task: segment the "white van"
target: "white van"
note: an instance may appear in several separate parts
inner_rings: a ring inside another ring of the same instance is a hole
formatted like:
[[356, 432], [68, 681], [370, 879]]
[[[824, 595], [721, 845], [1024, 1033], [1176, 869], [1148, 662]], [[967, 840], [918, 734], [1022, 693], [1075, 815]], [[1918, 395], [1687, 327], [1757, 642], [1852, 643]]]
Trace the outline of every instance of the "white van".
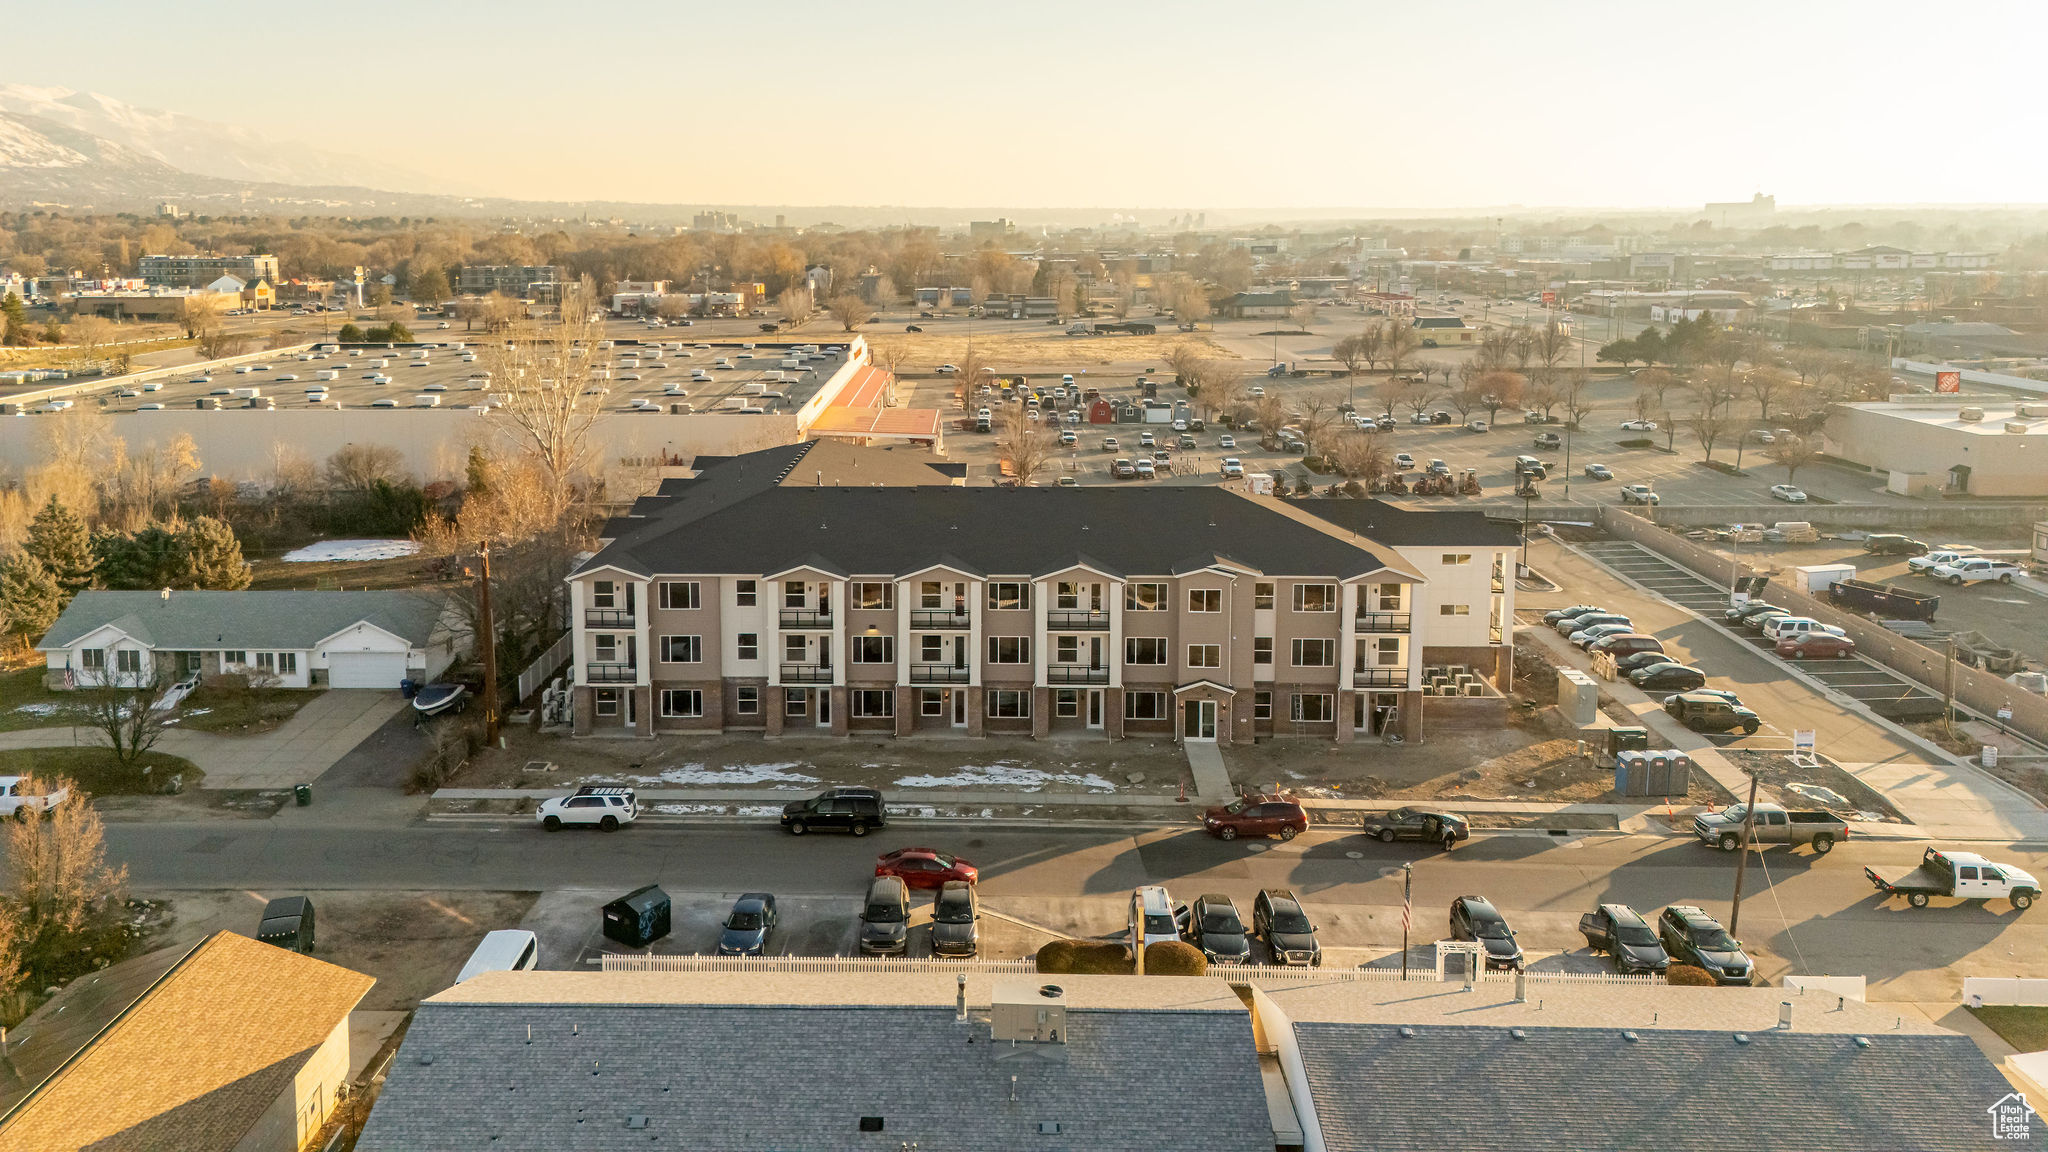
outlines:
[[534, 970], [538, 965], [538, 947], [535, 933], [525, 930], [493, 930], [487, 934], [462, 967], [455, 983], [459, 984], [485, 972]]
[[1149, 944], [1177, 941], [1181, 938], [1171, 898], [1164, 886], [1151, 885], [1135, 888], [1130, 901], [1128, 927], [1130, 941], [1134, 952], [1140, 952]]

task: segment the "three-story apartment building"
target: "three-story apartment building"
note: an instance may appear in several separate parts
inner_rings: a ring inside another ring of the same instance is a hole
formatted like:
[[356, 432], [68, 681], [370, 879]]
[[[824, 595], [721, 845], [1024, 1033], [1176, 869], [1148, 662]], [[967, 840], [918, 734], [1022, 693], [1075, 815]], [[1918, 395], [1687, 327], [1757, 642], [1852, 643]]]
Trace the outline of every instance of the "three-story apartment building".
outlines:
[[697, 477], [669, 481], [606, 530], [608, 543], [569, 578], [575, 623], [574, 720], [578, 733], [738, 731], [1042, 736], [1057, 730], [1239, 742], [1270, 733], [1349, 739], [1357, 732], [1422, 732], [1424, 662], [1474, 667], [1504, 689], [1510, 665], [1514, 529], [1476, 513], [1408, 513], [1369, 501], [1281, 501], [1217, 487], [964, 488], [894, 452], [836, 447], [830, 480], [802, 444], [700, 463]]

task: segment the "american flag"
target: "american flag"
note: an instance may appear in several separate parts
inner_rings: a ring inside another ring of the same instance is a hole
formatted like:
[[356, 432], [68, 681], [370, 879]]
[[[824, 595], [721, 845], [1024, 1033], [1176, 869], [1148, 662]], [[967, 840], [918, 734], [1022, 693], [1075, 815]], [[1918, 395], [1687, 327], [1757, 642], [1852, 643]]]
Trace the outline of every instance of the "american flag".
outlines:
[[1404, 937], [1409, 933], [1412, 927], [1412, 905], [1411, 892], [1412, 874], [1404, 869], [1404, 900], [1402, 918]]

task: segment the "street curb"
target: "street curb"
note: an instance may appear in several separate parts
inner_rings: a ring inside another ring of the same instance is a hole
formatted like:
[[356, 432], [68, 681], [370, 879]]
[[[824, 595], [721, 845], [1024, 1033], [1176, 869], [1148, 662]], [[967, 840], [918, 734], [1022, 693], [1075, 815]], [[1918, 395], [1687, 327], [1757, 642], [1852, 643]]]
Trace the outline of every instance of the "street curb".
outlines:
[[[1201, 824], [1182, 821], [1099, 821], [1079, 819], [892, 816], [890, 824], [960, 825], [985, 828], [1138, 829], [1170, 829], [1201, 830]], [[1471, 837], [1516, 836], [1561, 839], [1590, 837], [1675, 836], [1681, 833], [1635, 832], [1611, 828], [1583, 829], [1504, 828], [1500, 829], [1472, 829]], [[757, 817], [704, 815], [647, 815], [640, 816], [634, 823], [664, 826], [745, 827], [780, 830], [780, 824], [769, 824]], [[429, 823], [532, 823], [529, 813], [429, 813], [424, 818]], [[1314, 833], [1336, 837], [1363, 835], [1353, 829], [1336, 829]]]

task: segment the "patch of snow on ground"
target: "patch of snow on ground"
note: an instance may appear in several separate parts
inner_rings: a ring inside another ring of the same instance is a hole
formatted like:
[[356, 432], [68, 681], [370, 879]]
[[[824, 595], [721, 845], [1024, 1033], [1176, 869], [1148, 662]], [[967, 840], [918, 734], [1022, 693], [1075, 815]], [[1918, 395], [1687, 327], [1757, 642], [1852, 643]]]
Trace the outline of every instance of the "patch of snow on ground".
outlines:
[[60, 709], [60, 705], [52, 703], [32, 703], [19, 706], [13, 711], [38, 716], [49, 716], [57, 714]]
[[738, 817], [759, 817], [780, 816], [782, 809], [778, 806], [754, 805], [731, 806], [718, 804], [658, 802], [651, 805], [649, 811], [665, 815], [732, 815]]
[[417, 554], [421, 547], [418, 542], [409, 540], [362, 539], [323, 541], [297, 549], [284, 555], [281, 559], [285, 562], [326, 562], [383, 560], [400, 558]]
[[902, 788], [1008, 788], [1026, 791], [1039, 791], [1055, 785], [1081, 788], [1090, 792], [1115, 792], [1115, 785], [1103, 777], [1092, 773], [1050, 772], [1009, 763], [981, 766], [964, 766], [947, 775], [908, 776], [895, 781], [895, 786]]
[[795, 788], [818, 784], [818, 778], [794, 771], [796, 763], [779, 763], [712, 768], [700, 763], [691, 763], [678, 766], [658, 769], [658, 775], [626, 775], [618, 778], [643, 787], [660, 784], [716, 787], [763, 784]]

